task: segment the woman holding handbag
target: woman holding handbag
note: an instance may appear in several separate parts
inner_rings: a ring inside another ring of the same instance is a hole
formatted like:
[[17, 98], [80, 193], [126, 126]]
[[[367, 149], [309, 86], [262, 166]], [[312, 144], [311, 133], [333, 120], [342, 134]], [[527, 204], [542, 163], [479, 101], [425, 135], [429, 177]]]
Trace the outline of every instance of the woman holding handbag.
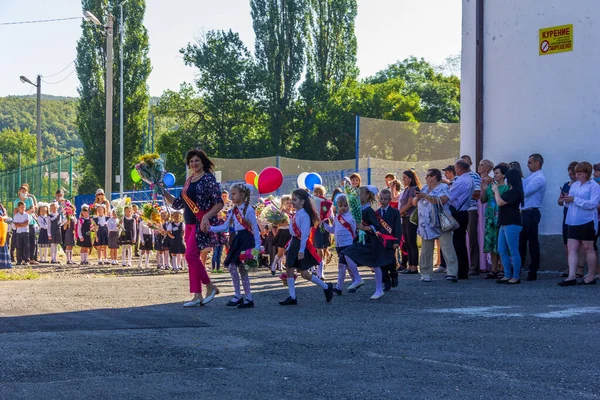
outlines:
[[438, 239], [446, 261], [447, 269], [446, 281], [458, 282], [458, 263], [456, 253], [453, 246], [452, 229], [444, 224], [440, 224], [440, 218], [446, 218], [446, 223], [451, 223], [448, 199], [449, 190], [447, 185], [442, 182], [442, 175], [440, 169], [429, 169], [426, 176], [426, 185], [414, 196], [413, 203], [417, 208], [418, 220], [417, 232], [422, 239], [420, 262], [421, 281], [430, 282], [433, 276], [433, 256], [435, 240]]
[[[188, 152], [186, 158], [186, 162], [192, 173], [185, 184], [178, 199], [163, 190], [165, 200], [173, 205], [173, 209], [184, 209], [185, 236], [186, 250], [185, 257], [188, 264], [189, 271], [190, 291], [193, 295], [192, 301], [184, 303], [183, 307], [194, 307], [208, 304], [219, 293], [219, 289], [211, 282], [205, 267], [200, 258], [200, 253], [203, 249], [224, 244], [216, 233], [209, 231], [209, 226], [218, 224], [217, 216], [223, 205], [220, 188], [213, 173], [214, 164], [202, 150], [195, 149]], [[202, 292], [202, 284], [207, 285], [207, 295], [203, 299]]]

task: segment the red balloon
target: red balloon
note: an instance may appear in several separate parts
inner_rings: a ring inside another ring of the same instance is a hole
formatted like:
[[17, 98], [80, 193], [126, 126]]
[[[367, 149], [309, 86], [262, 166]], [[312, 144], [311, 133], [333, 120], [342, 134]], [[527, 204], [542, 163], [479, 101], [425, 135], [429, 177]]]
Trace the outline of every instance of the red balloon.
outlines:
[[264, 194], [273, 192], [277, 190], [281, 187], [284, 178], [281, 170], [275, 167], [268, 167], [263, 169], [259, 175], [258, 182], [258, 189], [259, 193]]
[[256, 171], [250, 170], [252, 171], [248, 171], [245, 175], [245, 182], [248, 184], [254, 185], [254, 181], [256, 176], [258, 175]]

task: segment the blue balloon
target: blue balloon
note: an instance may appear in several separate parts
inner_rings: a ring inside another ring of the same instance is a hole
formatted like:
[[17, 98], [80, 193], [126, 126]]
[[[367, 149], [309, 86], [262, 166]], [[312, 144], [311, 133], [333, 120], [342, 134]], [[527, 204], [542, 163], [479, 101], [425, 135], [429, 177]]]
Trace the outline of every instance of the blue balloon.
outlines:
[[311, 191], [313, 191], [315, 185], [321, 185], [322, 183], [322, 179], [320, 175], [316, 173], [311, 173], [306, 176], [305, 180], [305, 184], [307, 188]]
[[170, 173], [166, 173], [164, 177], [164, 182], [167, 187], [172, 187], [175, 183], [175, 177], [172, 173], [168, 172]]

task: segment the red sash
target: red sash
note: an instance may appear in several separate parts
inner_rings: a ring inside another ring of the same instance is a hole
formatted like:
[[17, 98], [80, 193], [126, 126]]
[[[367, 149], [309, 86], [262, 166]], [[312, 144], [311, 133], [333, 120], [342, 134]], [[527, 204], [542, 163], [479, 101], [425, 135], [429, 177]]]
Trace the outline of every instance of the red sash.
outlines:
[[237, 220], [245, 229], [251, 233], [253, 232], [253, 230], [250, 224], [241, 214], [238, 207], [236, 205], [233, 209], [233, 213]]
[[192, 176], [186, 180], [186, 181], [184, 186], [181, 192], [181, 196], [192, 212], [196, 217], [199, 223], [206, 212], [205, 211], [201, 211], [193, 200], [191, 200], [187, 194], [187, 191], [191, 183]]
[[[315, 260], [319, 263], [323, 260], [321, 258], [318, 254], [316, 249], [313, 244], [312, 239], [313, 238], [309, 238], [306, 243], [306, 251], [308, 251]], [[294, 231], [296, 237], [300, 240], [301, 240], [302, 234], [296, 223], [295, 219], [295, 215], [292, 219], [292, 227]]]
[[377, 236], [383, 240], [383, 245], [387, 247], [387, 241], [398, 241], [398, 238], [391, 236], [393, 230], [381, 216], [379, 211], [378, 209], [375, 213], [379, 223], [389, 234], [389, 235], [384, 234], [379, 232], [376, 233]]
[[349, 231], [353, 239], [355, 238], [356, 234], [354, 230], [352, 228], [351, 224], [344, 219], [341, 214], [338, 214], [337, 217], [338, 222], [346, 229]]

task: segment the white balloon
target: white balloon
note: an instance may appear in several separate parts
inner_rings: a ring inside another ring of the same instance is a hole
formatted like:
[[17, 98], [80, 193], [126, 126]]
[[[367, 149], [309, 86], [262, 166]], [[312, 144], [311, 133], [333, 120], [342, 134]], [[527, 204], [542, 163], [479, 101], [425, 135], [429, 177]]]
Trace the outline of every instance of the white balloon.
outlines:
[[301, 189], [305, 189], [307, 188], [305, 182], [306, 177], [310, 174], [307, 172], [303, 172], [298, 176], [297, 181], [298, 187]]

